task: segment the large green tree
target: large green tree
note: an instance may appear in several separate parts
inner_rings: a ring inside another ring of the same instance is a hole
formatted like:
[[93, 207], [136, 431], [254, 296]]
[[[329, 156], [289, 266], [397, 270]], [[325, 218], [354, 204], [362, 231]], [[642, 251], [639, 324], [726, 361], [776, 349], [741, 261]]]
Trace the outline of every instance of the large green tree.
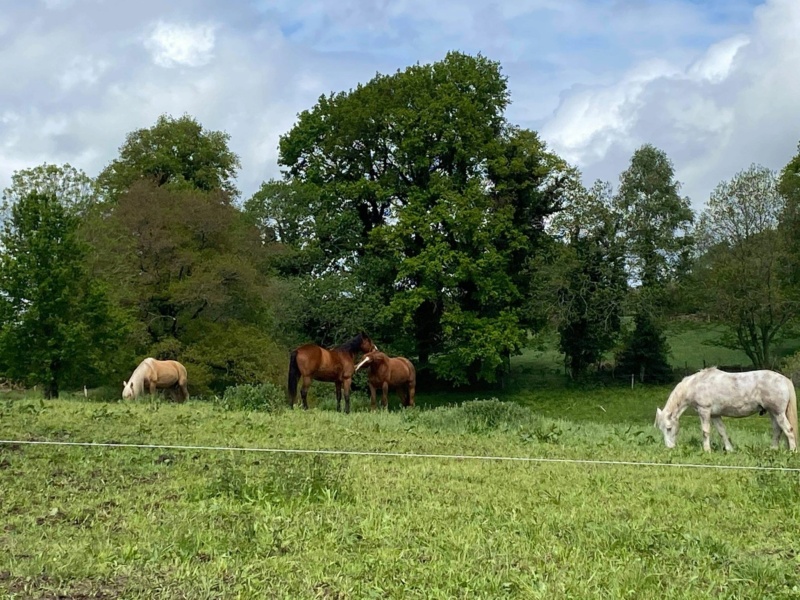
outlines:
[[112, 372], [124, 332], [124, 321], [110, 304], [104, 290], [89, 275], [86, 268], [87, 249], [77, 236], [78, 219], [55, 194], [32, 191], [26, 195], [10, 194], [14, 199], [0, 235], [0, 308], [2, 319], [0, 330], [0, 359], [8, 377], [32, 385], [42, 385], [46, 399], [57, 397], [64, 386], [95, 385], [104, 381], [104, 376]]
[[615, 200], [616, 208], [621, 214], [627, 248], [629, 275], [644, 290], [660, 290], [670, 281], [682, 274], [688, 266], [693, 246], [692, 228], [694, 215], [688, 198], [680, 195], [680, 183], [675, 180], [673, 163], [663, 151], [649, 144], [645, 144], [636, 150], [632, 156], [629, 167], [620, 175], [620, 183]]
[[777, 173], [758, 165], [752, 165], [716, 186], [700, 219], [698, 229], [704, 255], [699, 264], [699, 274], [707, 292], [706, 298], [711, 313], [728, 327], [729, 333], [722, 341], [729, 346], [742, 349], [757, 368], [772, 368], [775, 364], [774, 345], [787, 332], [786, 327], [796, 315], [798, 305], [796, 295], [788, 293], [783, 283], [792, 276], [791, 261], [784, 238], [778, 232], [779, 220], [784, 212], [785, 202], [778, 190]]
[[455, 382], [496, 379], [525, 341], [528, 329], [539, 325], [544, 313], [530, 301], [537, 246], [543, 234], [545, 217], [558, 209], [567, 166], [547, 149], [536, 133], [511, 126], [503, 115], [509, 101], [507, 85], [497, 62], [454, 52], [438, 63], [414, 66], [391, 75], [380, 75], [351, 91], [322, 97], [312, 109], [301, 113], [298, 123], [280, 141], [280, 161], [286, 168], [284, 183], [269, 182], [249, 206], [254, 213], [272, 220], [270, 231], [296, 246], [299, 262], [308, 264], [307, 277], [318, 280], [348, 276], [354, 288], [314, 300], [333, 314], [337, 305], [378, 306], [371, 329], [395, 349], [417, 357], [424, 368], [430, 363], [439, 375]]
[[139, 129], [129, 133], [119, 151], [119, 157], [111, 162], [98, 176], [98, 185], [107, 198], [114, 199], [141, 179], [147, 179], [159, 186], [206, 191], [222, 190], [232, 197], [239, 195], [234, 182], [240, 164], [240, 158], [228, 148], [229, 136], [226, 132], [206, 130], [194, 117], [186, 115], [176, 118], [162, 114], [153, 127]]

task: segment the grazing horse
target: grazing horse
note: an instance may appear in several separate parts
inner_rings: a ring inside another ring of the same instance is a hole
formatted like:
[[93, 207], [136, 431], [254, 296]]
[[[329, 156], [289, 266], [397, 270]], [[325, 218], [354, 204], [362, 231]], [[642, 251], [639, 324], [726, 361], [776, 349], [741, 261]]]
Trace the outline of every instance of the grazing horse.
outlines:
[[796, 451], [797, 415], [796, 392], [792, 381], [781, 374], [768, 370], [761, 370], [739, 373], [729, 373], [710, 367], [683, 379], [672, 391], [663, 409], [657, 409], [655, 424], [663, 433], [666, 446], [671, 449], [675, 446], [680, 416], [690, 407], [695, 409], [700, 418], [703, 435], [703, 449], [710, 452], [710, 423], [714, 424], [722, 439], [726, 451], [732, 451], [733, 447], [728, 437], [721, 416], [744, 417], [759, 412], [763, 414], [768, 411], [772, 419], [773, 435], [772, 448], [778, 448], [782, 433], [786, 437], [789, 449]]
[[169, 389], [174, 400], [185, 402], [189, 396], [187, 384], [187, 370], [181, 363], [171, 360], [157, 360], [153, 358], [145, 358], [134, 371], [129, 380], [123, 382], [123, 399], [135, 399], [145, 393], [154, 394], [157, 389]]
[[366, 333], [362, 332], [349, 341], [329, 350], [315, 344], [301, 345], [290, 353], [288, 381], [289, 402], [293, 409], [296, 396], [298, 380], [302, 378], [301, 398], [303, 408], [308, 409], [307, 398], [308, 389], [313, 380], [335, 383], [336, 389], [337, 411], [341, 411], [341, 397], [344, 390], [345, 413], [350, 413], [350, 389], [354, 372], [355, 355], [360, 352], [364, 354], [378, 349]]
[[376, 391], [379, 386], [382, 390], [382, 405], [385, 410], [388, 406], [388, 391], [390, 387], [396, 389], [404, 407], [415, 406], [415, 397], [416, 375], [414, 366], [408, 359], [401, 357], [390, 357], [381, 352], [373, 351], [365, 355], [360, 363], [356, 366], [356, 370], [369, 363], [368, 381], [369, 385], [372, 411], [376, 409]]

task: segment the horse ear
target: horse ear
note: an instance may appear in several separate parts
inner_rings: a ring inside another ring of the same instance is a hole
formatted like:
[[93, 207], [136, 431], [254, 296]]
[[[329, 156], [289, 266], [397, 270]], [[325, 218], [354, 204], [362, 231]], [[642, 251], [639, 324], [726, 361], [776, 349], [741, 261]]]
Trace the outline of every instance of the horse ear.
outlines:
[[123, 383], [123, 387], [127, 386], [127, 381], [124, 380]]

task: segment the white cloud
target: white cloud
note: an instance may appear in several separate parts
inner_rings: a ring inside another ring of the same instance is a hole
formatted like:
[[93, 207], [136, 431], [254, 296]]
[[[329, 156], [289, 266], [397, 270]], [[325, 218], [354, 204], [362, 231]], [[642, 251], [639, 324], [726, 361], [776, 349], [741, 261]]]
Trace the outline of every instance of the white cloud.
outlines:
[[91, 86], [97, 82], [110, 65], [106, 60], [101, 60], [88, 56], [77, 56], [72, 59], [64, 72], [60, 75], [59, 80], [63, 89], [67, 91], [80, 86]]
[[215, 41], [215, 27], [207, 24], [199, 25], [192, 25], [158, 22], [145, 42], [145, 46], [150, 52], [154, 62], [158, 65], [164, 67], [184, 66], [197, 67], [207, 64], [213, 56]]
[[725, 80], [733, 67], [736, 56], [743, 47], [750, 43], [750, 39], [744, 35], [736, 35], [711, 46], [705, 54], [688, 68], [687, 73], [690, 77], [715, 83], [719, 83]]
[[691, 197], [696, 208], [701, 207], [716, 184], [755, 162], [778, 170], [793, 156], [800, 133], [800, 80], [800, 3], [795, 0], [770, 0], [756, 9], [752, 24], [746, 33], [731, 36], [714, 44], [688, 64], [662, 63], [643, 63], [610, 84], [594, 86], [565, 93], [559, 106], [542, 128], [542, 135], [554, 149], [582, 168], [587, 179], [601, 178], [614, 182], [634, 150], [643, 143], [652, 143], [664, 150], [674, 162], [678, 179], [684, 182], [684, 192]]

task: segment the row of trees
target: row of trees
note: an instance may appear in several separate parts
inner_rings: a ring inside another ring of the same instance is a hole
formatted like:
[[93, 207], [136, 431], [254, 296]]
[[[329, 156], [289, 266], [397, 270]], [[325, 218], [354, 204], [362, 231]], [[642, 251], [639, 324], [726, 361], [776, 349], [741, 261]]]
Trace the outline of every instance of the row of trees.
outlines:
[[[499, 64], [480, 56], [450, 53], [442, 61], [376, 77], [351, 91], [321, 97], [280, 140], [279, 161], [284, 173], [242, 203], [235, 181], [240, 165], [225, 133], [205, 130], [193, 117], [161, 117], [154, 126], [129, 133], [116, 158], [94, 180], [70, 166], [45, 165], [16, 173], [4, 196], [4, 226], [0, 241], [0, 368], [9, 379], [44, 385], [46, 395], [57, 396], [59, 388], [113, 381], [146, 355], [183, 360], [190, 370], [195, 393], [240, 382], [282, 378], [287, 348], [305, 339], [333, 345], [363, 328], [391, 351], [415, 358], [422, 372], [456, 383], [494, 382], [508, 371], [510, 359], [538, 332], [554, 327], [571, 373], [578, 377], [616, 348], [620, 367], [651, 381], [667, 374], [664, 319], [682, 313], [707, 313], [729, 328], [728, 344], [743, 348], [756, 366], [772, 365], [776, 340], [788, 332], [796, 316], [800, 175], [800, 152], [779, 175], [755, 165], [718, 186], [701, 215], [694, 214], [665, 153], [649, 144], [636, 150], [615, 191], [608, 181], [584, 187], [579, 171], [547, 148], [536, 132], [515, 126], [503, 115], [511, 99]], [[625, 329], [626, 316], [633, 316], [633, 329]]]

